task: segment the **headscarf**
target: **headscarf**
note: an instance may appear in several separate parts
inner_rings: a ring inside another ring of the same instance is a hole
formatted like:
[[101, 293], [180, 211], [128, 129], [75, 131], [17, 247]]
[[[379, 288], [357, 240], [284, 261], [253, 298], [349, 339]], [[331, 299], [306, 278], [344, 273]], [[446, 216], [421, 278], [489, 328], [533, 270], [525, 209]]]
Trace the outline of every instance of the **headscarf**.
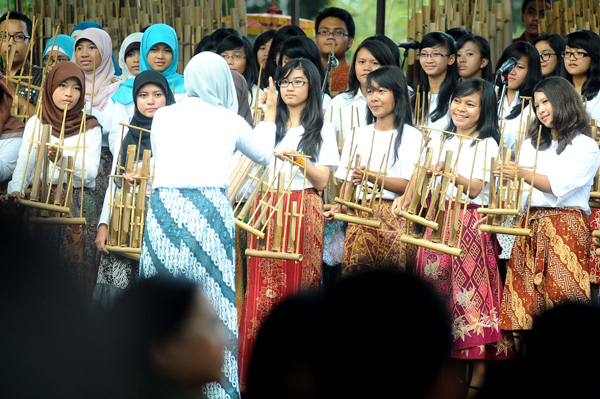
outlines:
[[[61, 83], [70, 78], [75, 78], [81, 83], [81, 93], [85, 92], [86, 84], [84, 73], [80, 66], [73, 62], [61, 62], [54, 67], [49, 73], [46, 79], [43, 92], [42, 107], [42, 123], [52, 125], [52, 135], [59, 138], [63, 122], [64, 110], [57, 107], [52, 97], [55, 90]], [[82, 119], [84, 116], [85, 96], [82, 94], [74, 106], [66, 113], [65, 124], [64, 137], [68, 137], [78, 133], [80, 129]], [[86, 131], [101, 125], [96, 118], [92, 116], [87, 116], [86, 123]]]
[[53, 37], [49, 39], [45, 48], [43, 55], [45, 57], [54, 43], [53, 50], [57, 50], [68, 56], [69, 59], [72, 59], [75, 45], [75, 39], [69, 36], [60, 34], [56, 36], [56, 39]]
[[227, 108], [237, 113], [238, 109], [237, 97], [231, 72], [225, 59], [219, 55], [211, 52], [203, 52], [194, 56], [187, 65], [184, 72], [186, 90], [189, 96], [198, 97], [212, 105]]
[[23, 135], [25, 125], [21, 120], [11, 115], [11, 109], [13, 101], [13, 97], [8, 88], [4, 76], [0, 72], [0, 140], [12, 138], [22, 137]]
[[121, 79], [124, 81], [135, 78], [136, 77], [129, 69], [126, 63], [126, 55], [130, 49], [140, 49], [140, 43], [142, 39], [143, 34], [140, 32], [136, 32], [126, 37], [122, 44], [119, 52], [118, 61], [120, 67], [122, 71]]
[[[75, 26], [70, 34], [71, 38], [76, 38], [84, 30], [91, 28], [103, 29], [102, 26], [97, 23], [90, 21], [85, 21]], [[122, 73], [116, 60], [113, 53], [112, 58], [113, 64], [115, 71], [115, 76], [120, 76]]]
[[238, 114], [246, 120], [250, 126], [253, 126], [252, 114], [250, 108], [249, 104], [248, 99], [249, 90], [247, 82], [243, 75], [236, 71], [231, 70], [231, 72], [235, 87], [238, 104]]
[[[177, 69], [179, 58], [179, 46], [175, 30], [170, 26], [163, 24], [156, 24], [149, 27], [144, 33], [141, 41], [140, 56], [140, 72], [151, 69], [147, 59], [150, 49], [155, 45], [159, 43], [165, 43], [171, 48], [173, 56], [172, 62], [166, 70], [160, 72], [167, 80], [171, 88], [175, 85], [174, 94], [185, 93], [184, 77], [177, 73]], [[127, 105], [133, 102], [133, 82], [131, 79], [122, 84], [117, 92], [112, 98], [116, 102]]]
[[[110, 60], [110, 56], [112, 53], [112, 41], [108, 33], [100, 29], [94, 28], [88, 28], [80, 33], [76, 40], [78, 42], [85, 39], [91, 41], [97, 48], [101, 56], [101, 64], [96, 68], [95, 75], [95, 85], [93, 81], [94, 77], [94, 71], [84, 72], [87, 86], [86, 101], [92, 100], [89, 92], [94, 88], [93, 107], [101, 111], [105, 108], [110, 98], [119, 87], [119, 82], [112, 82], [116, 77], [114, 73], [114, 68]], [[72, 60], [75, 60], [76, 55], [74, 52]]]
[[[146, 70], [138, 75], [134, 80], [133, 92], [135, 98], [142, 87], [147, 84], [151, 83], [161, 87], [166, 97], [166, 106], [171, 105], [175, 103], [175, 99], [167, 80], [160, 72], [152, 70]], [[130, 128], [123, 140], [120, 153], [120, 165], [123, 169], [119, 168], [115, 174], [121, 174], [125, 167], [126, 163], [126, 159], [127, 149], [129, 145], [137, 145], [140, 143], [139, 153], [136, 147], [136, 153], [139, 154], [137, 161], [142, 158], [144, 150], [151, 149], [151, 142], [150, 135], [139, 130]], [[130, 125], [150, 130], [153, 118], [146, 117], [139, 111], [136, 100], [134, 101], [135, 111], [134, 115], [130, 123]], [[140, 142], [140, 134], [142, 134], [141, 143]]]

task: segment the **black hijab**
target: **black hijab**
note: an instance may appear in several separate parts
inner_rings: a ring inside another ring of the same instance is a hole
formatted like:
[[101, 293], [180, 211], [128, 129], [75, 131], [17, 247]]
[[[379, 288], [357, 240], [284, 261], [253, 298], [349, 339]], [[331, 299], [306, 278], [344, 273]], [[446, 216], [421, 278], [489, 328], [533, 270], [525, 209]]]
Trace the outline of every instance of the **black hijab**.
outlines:
[[[167, 99], [166, 104], [167, 106], [175, 103], [175, 99], [167, 80], [162, 73], [152, 70], [147, 70], [142, 72], [135, 78], [133, 88], [133, 95], [135, 110], [134, 115], [130, 122], [130, 125], [150, 130], [153, 118], [145, 117], [139, 110], [137, 106], [137, 96], [139, 91], [147, 84], [154, 84], [160, 87], [163, 91]], [[120, 153], [120, 160], [119, 164], [122, 168], [118, 168], [115, 174], [120, 175], [124, 170], [126, 163], [126, 159], [127, 149], [129, 145], [136, 145], [140, 144], [139, 152], [136, 147], [137, 158], [136, 163], [142, 158], [144, 150], [151, 149], [151, 141], [150, 134], [139, 130], [130, 128], [123, 140]], [[140, 133], [142, 136], [140, 142]]]

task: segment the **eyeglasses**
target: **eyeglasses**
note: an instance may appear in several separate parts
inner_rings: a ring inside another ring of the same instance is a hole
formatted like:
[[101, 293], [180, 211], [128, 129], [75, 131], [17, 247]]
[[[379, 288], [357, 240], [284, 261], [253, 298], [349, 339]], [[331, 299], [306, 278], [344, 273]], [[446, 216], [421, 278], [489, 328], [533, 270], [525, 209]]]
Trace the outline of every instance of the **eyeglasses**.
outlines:
[[331, 35], [333, 35], [336, 37], [347, 37], [350, 35], [344, 32], [345, 31], [339, 30], [332, 31], [325, 29], [317, 31], [317, 35], [327, 37]]
[[541, 61], [548, 61], [551, 57], [552, 56], [557, 54], [555, 53], [543, 53], [539, 55], [541, 56], [540, 57]]
[[293, 87], [298, 88], [302, 87], [309, 82], [305, 81], [299, 80], [290, 81], [286, 80], [283, 80], [278, 82], [278, 86], [283, 88], [288, 87], [291, 83]]
[[417, 58], [421, 58], [426, 59], [429, 57], [430, 57], [433, 59], [438, 59], [442, 57], [446, 57], [450, 55], [451, 54], [444, 54], [437, 52], [436, 52], [429, 54], [425, 52], [421, 52], [417, 54]]
[[224, 54], [220, 55], [226, 60], [228, 61], [231, 59], [235, 60], [236, 61], [242, 60], [243, 59], [247, 57], [244, 55], [232, 55], [234, 56], [226, 55], [222, 55]]
[[58, 56], [58, 58], [57, 58], [50, 56], [46, 56], [44, 60], [47, 66], [51, 66], [57, 63], [68, 61], [69, 61], [69, 58], [62, 56]]
[[562, 57], [568, 59], [572, 57], [575, 59], [581, 59], [585, 57], [590, 56], [588, 53], [579, 51], [578, 52], [562, 51], [561, 54]]
[[9, 42], [11, 38], [16, 42], [23, 42], [27, 39], [30, 39], [30, 36], [25, 35], [22, 33], [17, 33], [13, 35], [5, 33], [1, 33], [1, 40], [4, 42]]

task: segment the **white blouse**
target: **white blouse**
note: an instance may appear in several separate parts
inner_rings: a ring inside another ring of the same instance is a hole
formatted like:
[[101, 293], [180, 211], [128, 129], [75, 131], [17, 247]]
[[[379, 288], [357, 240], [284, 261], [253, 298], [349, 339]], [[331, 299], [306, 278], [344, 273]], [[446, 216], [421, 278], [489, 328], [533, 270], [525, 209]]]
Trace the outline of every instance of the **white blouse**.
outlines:
[[[32, 116], [28, 121], [25, 127], [23, 138], [19, 152], [17, 164], [13, 173], [13, 177], [7, 188], [8, 193], [16, 192], [21, 189], [21, 185], [24, 179], [22, 194], [28, 186], [33, 182], [35, 170], [35, 163], [37, 155], [37, 143], [33, 143], [28, 163], [27, 159], [30, 143], [30, 139], [39, 140], [42, 132], [43, 126], [36, 116]], [[85, 158], [84, 158], [82, 149], [80, 149], [75, 160], [75, 169], [81, 169], [85, 160], [85, 177], [84, 186], [88, 188], [95, 188], [95, 181], [98, 171], [101, 151], [102, 133], [101, 127], [97, 126], [87, 131], [79, 138], [78, 133], [64, 139], [63, 145], [75, 147], [79, 143], [80, 147], [84, 145], [84, 135], [85, 137]], [[80, 188], [82, 173], [78, 171], [74, 173], [73, 187]], [[74, 156], [74, 150], [64, 149], [62, 157]], [[58, 165], [53, 177], [53, 184], [58, 184], [58, 178], [59, 172]], [[48, 171], [48, 177], [52, 179], [52, 172], [54, 168], [54, 164], [50, 161]], [[58, 143], [58, 137], [51, 136], [50, 142], [54, 143]], [[34, 125], [37, 131], [34, 134]]]
[[527, 129], [529, 118], [535, 119], [536, 117], [532, 104], [527, 99], [526, 102], [527, 106], [523, 109], [523, 113], [510, 120], [506, 118], [516, 106], [520, 108], [523, 105], [516, 100], [519, 98], [519, 91], [517, 91], [513, 102], [509, 105], [507, 97], [505, 97], [502, 106], [502, 119], [499, 120], [499, 127], [504, 126], [503, 135], [503, 147], [512, 150], [512, 159], [515, 160], [515, 143], [519, 131], [527, 131]]
[[[374, 129], [374, 125], [369, 125], [355, 130], [353, 147], [358, 146], [356, 153], [361, 155], [361, 166], [365, 166], [371, 157], [370, 170], [378, 170], [383, 160], [383, 166], [385, 169], [385, 159], [388, 153], [388, 148], [390, 153], [387, 164], [387, 177], [396, 178], [402, 178], [409, 181], [414, 171], [414, 167], [418, 160], [423, 139], [423, 136], [419, 130], [409, 125], [404, 125], [403, 130], [401, 143], [398, 151], [398, 157], [394, 162], [394, 145], [397, 134], [397, 130], [387, 131], [379, 131]], [[347, 168], [352, 149], [351, 148], [351, 139], [345, 141], [341, 159], [341, 167], [335, 172], [335, 177], [342, 180], [346, 179]], [[382, 198], [388, 200], [393, 200], [400, 195], [384, 189]], [[375, 134], [375, 139], [371, 148], [373, 134]], [[390, 141], [392, 142], [391, 148]]]
[[[341, 93], [332, 100], [328, 107], [324, 107], [326, 112], [325, 115], [325, 121], [333, 123], [336, 132], [341, 130], [344, 143], [352, 137], [352, 128], [355, 127], [357, 128], [367, 126], [366, 119], [367, 100], [359, 89], [357, 93], [354, 97], [350, 97], [348, 93]], [[340, 110], [341, 112], [341, 121], [340, 118]]]
[[207, 187], [228, 188], [230, 181], [229, 169], [230, 159], [237, 148], [255, 162], [265, 164], [271, 162], [275, 140], [275, 123], [262, 122], [253, 130], [244, 119], [231, 110], [211, 105], [197, 97], [187, 97], [178, 103], [158, 110], [153, 119], [151, 138], [153, 156], [155, 164], [155, 176], [154, 189], [162, 187], [175, 188], [194, 188]]
[[12, 138], [4, 139], [0, 140], [0, 182], [4, 182], [10, 179], [16, 166], [17, 161], [20, 148], [22, 141], [22, 137], [14, 137]]
[[438, 100], [439, 94], [431, 94], [431, 102], [429, 106], [429, 116], [427, 121], [428, 127], [433, 128], [438, 130], [431, 130], [429, 136], [432, 140], [436, 140], [440, 138], [443, 134], [439, 130], [446, 130], [451, 120], [449, 112], [444, 116], [434, 122], [431, 117], [431, 116], [437, 108], [438, 104]]
[[[600, 166], [600, 152], [594, 140], [587, 136], [580, 134], [573, 139], [572, 144], [568, 145], [559, 156], [556, 152], [558, 141], [553, 141], [549, 148], [538, 153], [536, 173], [549, 177], [552, 194], [542, 192], [534, 188], [531, 199], [531, 207], [572, 208], [582, 209], [588, 216], [591, 212], [588, 201], [595, 174]], [[535, 147], [531, 144], [531, 140], [527, 139], [523, 143], [521, 151], [520, 164], [524, 166], [535, 166]], [[522, 210], [526, 211], [528, 192], [524, 192], [522, 206]]]
[[600, 91], [592, 100], [588, 100], [586, 105], [586, 109], [591, 119], [596, 119], [598, 124], [600, 125]]

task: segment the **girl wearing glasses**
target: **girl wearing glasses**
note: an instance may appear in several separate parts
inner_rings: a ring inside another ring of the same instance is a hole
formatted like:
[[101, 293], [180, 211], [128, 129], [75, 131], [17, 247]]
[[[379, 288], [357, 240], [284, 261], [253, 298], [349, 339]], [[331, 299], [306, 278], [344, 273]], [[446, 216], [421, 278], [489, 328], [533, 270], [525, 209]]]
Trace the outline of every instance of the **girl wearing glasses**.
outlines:
[[68, 61], [72, 58], [76, 40], [66, 35], [58, 35], [49, 39], [45, 48], [43, 57], [47, 73], [51, 71], [54, 66], [61, 62]]
[[228, 64], [230, 70], [240, 73], [246, 80], [248, 87], [250, 88], [248, 98], [249, 105], [253, 106], [256, 95], [256, 91], [258, 76], [258, 71], [251, 45], [247, 39], [238, 35], [231, 35], [222, 40], [217, 46], [216, 53], [224, 57]]
[[553, 76], [564, 76], [565, 72], [563, 67], [563, 63], [561, 60], [561, 56], [565, 49], [565, 40], [561, 35], [554, 33], [546, 33], [536, 38], [533, 43], [540, 55], [542, 76], [545, 78]]
[[[332, 124], [323, 121], [322, 107], [321, 76], [316, 66], [310, 61], [304, 58], [290, 60], [281, 71], [277, 98], [275, 159], [271, 162], [271, 169], [275, 174], [279, 169], [284, 156], [293, 157], [301, 152], [312, 157], [303, 159], [299, 171], [291, 183], [292, 194], [290, 201], [304, 201], [304, 216], [301, 223], [300, 235], [296, 238], [303, 253], [303, 260], [298, 262], [254, 257], [247, 260], [247, 289], [240, 324], [240, 348], [239, 353], [241, 389], [245, 391], [250, 357], [255, 341], [256, 334], [265, 318], [280, 301], [303, 290], [320, 288], [322, 275], [323, 237], [323, 202], [319, 194], [326, 186], [331, 170], [337, 168], [339, 159], [336, 140]], [[290, 168], [285, 166], [282, 170], [286, 175], [286, 188], [290, 182]], [[267, 247], [272, 247], [273, 236], [269, 235], [265, 239]], [[306, 188], [302, 200], [303, 173], [306, 177]], [[248, 248], [256, 249], [256, 240], [249, 240]], [[272, 217], [270, 224], [276, 222]], [[288, 228], [285, 224], [283, 230]]]
[[[418, 56], [421, 69], [419, 84], [421, 92], [413, 95], [411, 105], [413, 111], [416, 103], [416, 95], [420, 96], [420, 107], [423, 111], [419, 110], [419, 118], [424, 114], [425, 124], [429, 127], [441, 130], [446, 129], [450, 120], [448, 112], [450, 96], [457, 84], [456, 44], [453, 38], [444, 32], [429, 32], [423, 39], [419, 48]], [[430, 138], [436, 138], [441, 136], [441, 132], [434, 130], [430, 130]]]

